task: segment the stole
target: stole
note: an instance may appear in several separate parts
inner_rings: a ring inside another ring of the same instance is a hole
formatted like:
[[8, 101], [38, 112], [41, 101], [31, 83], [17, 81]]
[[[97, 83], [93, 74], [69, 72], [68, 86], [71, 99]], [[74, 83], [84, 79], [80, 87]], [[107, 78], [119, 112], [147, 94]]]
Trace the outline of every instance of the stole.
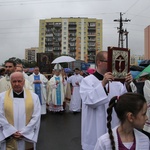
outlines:
[[[7, 91], [6, 92], [4, 100], [4, 108], [5, 116], [9, 123], [14, 126], [14, 118], [13, 113], [14, 115], [13, 108], [13, 102], [12, 98], [10, 94], [11, 93], [11, 89], [10, 89]], [[26, 126], [29, 123], [32, 117], [33, 112], [34, 108], [34, 104], [32, 98], [32, 96], [29, 90], [25, 90], [26, 95], [25, 104], [26, 120]], [[6, 150], [17, 150], [17, 139], [16, 139], [12, 137], [11, 136], [9, 140], [6, 140]], [[28, 150], [33, 148], [33, 143], [29, 142], [25, 142], [25, 150]]]
[[60, 77], [55, 77], [55, 80], [59, 82], [58, 83], [56, 90], [56, 95], [57, 105], [61, 105], [61, 88]]
[[[38, 96], [40, 101], [41, 106], [42, 105], [41, 92], [41, 84], [39, 83], [35, 83], [34, 86], [35, 92]], [[40, 75], [34, 75], [34, 80], [40, 80]]]

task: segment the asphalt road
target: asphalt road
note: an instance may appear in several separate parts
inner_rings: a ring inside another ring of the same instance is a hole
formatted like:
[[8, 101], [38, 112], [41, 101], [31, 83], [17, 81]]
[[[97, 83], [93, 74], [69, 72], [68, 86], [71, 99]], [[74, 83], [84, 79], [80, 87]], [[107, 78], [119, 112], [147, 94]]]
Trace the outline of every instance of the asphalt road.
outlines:
[[82, 150], [81, 145], [81, 115], [80, 113], [74, 114], [70, 112], [65, 112], [61, 114], [59, 113], [46, 112], [48, 113], [46, 115], [42, 115], [38, 141], [37, 144], [37, 150]]

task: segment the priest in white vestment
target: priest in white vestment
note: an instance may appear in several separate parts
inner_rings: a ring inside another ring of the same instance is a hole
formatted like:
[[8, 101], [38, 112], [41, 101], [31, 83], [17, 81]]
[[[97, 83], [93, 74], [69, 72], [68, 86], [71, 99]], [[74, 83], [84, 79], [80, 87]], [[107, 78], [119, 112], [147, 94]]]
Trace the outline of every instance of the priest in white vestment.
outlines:
[[21, 71], [23, 74], [25, 79], [28, 80], [29, 80], [29, 76], [24, 72], [23, 68], [23, 64], [18, 62], [16, 65], [16, 68], [19, 67], [23, 70]]
[[79, 92], [80, 86], [80, 84], [83, 78], [84, 77], [80, 75], [80, 70], [77, 68], [75, 68], [75, 72], [74, 75], [70, 76], [67, 80], [67, 82], [72, 84], [72, 92], [70, 104], [69, 110], [73, 112], [80, 112], [81, 110], [81, 97]]
[[47, 92], [47, 84], [48, 80], [44, 75], [39, 72], [39, 67], [35, 67], [34, 70], [33, 74], [29, 76], [29, 80], [32, 86], [34, 91], [39, 97], [40, 102], [41, 106], [41, 114], [46, 114], [46, 108]]
[[[15, 72], [16, 70], [16, 66], [15, 62], [12, 61], [12, 60], [9, 60], [5, 61], [5, 67], [6, 73], [5, 77], [1, 78], [0, 81], [0, 93], [5, 91], [11, 88], [10, 77], [11, 73]], [[24, 88], [29, 89], [27, 90], [33, 91], [33, 89], [31, 85], [27, 79], [25, 79], [25, 81]]]
[[61, 72], [62, 69], [60, 65], [58, 64], [57, 63], [54, 67], [54, 74], [52, 78], [48, 81], [48, 87], [47, 85], [48, 93], [48, 100], [47, 102], [48, 106], [48, 110], [54, 112], [60, 112], [64, 111], [63, 104], [65, 100], [65, 91], [67, 90], [65, 90], [67, 82], [66, 81], [64, 77], [62, 77]]
[[28, 90], [23, 88], [24, 84], [24, 78], [23, 74], [19, 72], [14, 72], [16, 73], [12, 73], [10, 77], [12, 88], [5, 92], [1, 93], [0, 94], [0, 134], [1, 150], [27, 150], [32, 149], [36, 150], [36, 143], [37, 141], [40, 124], [41, 108], [38, 96], [34, 93]]
[[[80, 92], [82, 100], [82, 105], [81, 134], [81, 141], [82, 149], [85, 150], [93, 150], [95, 146], [96, 142], [99, 137], [107, 132], [107, 128], [106, 121], [107, 123], [106, 115], [106, 111], [108, 104], [109, 100], [114, 96], [119, 96], [126, 92], [127, 92], [126, 86], [122, 84], [123, 83], [117, 81], [113, 81], [113, 76], [111, 72], [107, 72], [107, 52], [102, 52], [99, 52], [96, 57], [96, 60], [97, 70], [95, 73], [88, 76], [83, 79], [80, 85]], [[113, 117], [112, 122], [112, 127], [114, 127], [118, 125], [119, 121], [115, 113], [114, 113], [112, 117]], [[132, 77], [129, 73], [126, 78], [126, 81], [132, 81]]]

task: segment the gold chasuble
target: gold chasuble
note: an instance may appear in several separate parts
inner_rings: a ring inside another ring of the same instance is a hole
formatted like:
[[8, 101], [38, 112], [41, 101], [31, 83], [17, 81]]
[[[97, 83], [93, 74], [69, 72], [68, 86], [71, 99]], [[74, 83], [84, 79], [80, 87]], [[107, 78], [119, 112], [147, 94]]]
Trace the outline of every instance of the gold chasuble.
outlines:
[[[9, 123], [13, 126], [14, 126], [13, 105], [13, 101], [10, 95], [11, 91], [11, 89], [7, 90], [9, 91], [6, 91], [4, 102], [4, 108], [5, 116]], [[32, 115], [34, 107], [34, 102], [33, 104], [32, 96], [29, 90], [26, 89], [25, 91], [26, 95], [25, 104], [26, 120], [26, 125], [30, 122]], [[17, 142], [15, 141], [20, 140], [12, 137], [7, 141], [6, 142], [6, 150], [17, 150]], [[27, 142], [25, 142], [25, 150], [32, 150], [33, 148], [33, 143]]]

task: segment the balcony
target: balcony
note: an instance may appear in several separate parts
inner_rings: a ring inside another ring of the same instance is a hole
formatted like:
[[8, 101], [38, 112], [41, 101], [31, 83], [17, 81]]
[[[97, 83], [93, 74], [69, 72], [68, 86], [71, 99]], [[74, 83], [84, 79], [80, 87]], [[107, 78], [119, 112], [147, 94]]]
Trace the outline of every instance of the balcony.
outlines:
[[54, 33], [54, 36], [60, 37], [61, 35], [61, 33]]
[[72, 52], [76, 51], [76, 47], [71, 47], [70, 46], [69, 51]]
[[54, 43], [54, 47], [58, 47], [62, 45], [60, 44], [62, 43], [56, 42]]
[[59, 52], [53, 51], [54, 55], [57, 57], [59, 57], [61, 54], [61, 52]]
[[69, 22], [69, 27], [76, 27], [77, 26], [76, 22]]
[[46, 26], [46, 28], [53, 28], [53, 23], [47, 23]]
[[90, 22], [88, 25], [88, 27], [96, 27], [96, 23], [94, 22]]
[[73, 31], [75, 30], [76, 32], [76, 27], [70, 28], [70, 26], [68, 30], [70, 31], [74, 30]]
[[53, 47], [53, 43], [47, 42], [45, 43], [45, 47]]
[[53, 50], [56, 51], [61, 51], [61, 48], [59, 47], [54, 47]]
[[88, 28], [88, 31], [95, 31], [96, 33], [96, 28], [90, 28], [92, 27]]
[[69, 33], [69, 36], [72, 37], [76, 37], [76, 33]]
[[91, 42], [94, 41], [95, 43], [96, 39], [94, 38], [88, 38], [89, 43], [91, 40]]
[[45, 50], [45, 52], [52, 52], [53, 50], [52, 46], [50, 49], [50, 47], [46, 47]]
[[57, 27], [61, 28], [62, 27], [62, 23], [54, 23], [54, 27], [59, 28]]
[[45, 42], [52, 42], [53, 40], [52, 36], [51, 38], [47, 37], [46, 37]]
[[51, 32], [50, 34], [46, 34], [45, 37], [53, 37], [53, 34]]
[[69, 38], [69, 42], [76, 42], [76, 38]]
[[86, 51], [91, 52], [95, 52], [97, 50], [94, 48], [88, 48], [88, 50]]
[[89, 42], [88, 47], [95, 47], [96, 45], [97, 44], [93, 44], [90, 43]]

